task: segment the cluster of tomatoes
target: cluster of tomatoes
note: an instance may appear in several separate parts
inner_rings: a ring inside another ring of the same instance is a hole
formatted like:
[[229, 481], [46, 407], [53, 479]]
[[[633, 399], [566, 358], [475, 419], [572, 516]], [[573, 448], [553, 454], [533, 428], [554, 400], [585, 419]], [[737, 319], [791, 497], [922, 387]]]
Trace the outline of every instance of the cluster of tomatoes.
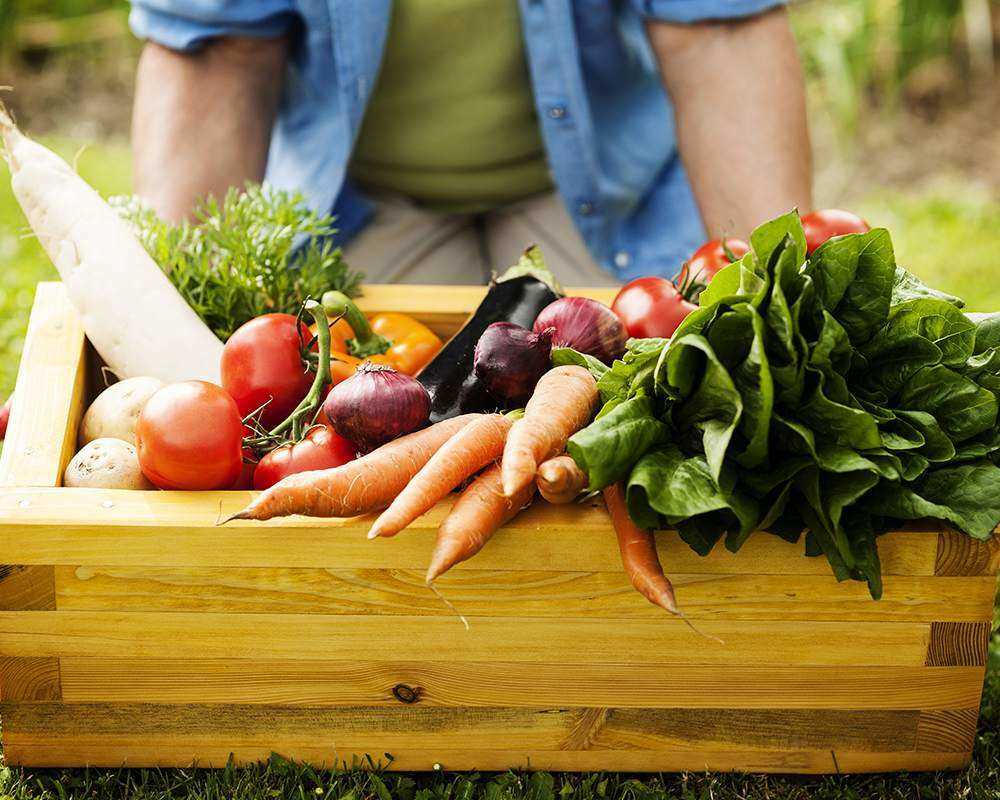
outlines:
[[[274, 313], [256, 317], [239, 328], [225, 344], [221, 362], [221, 386], [199, 380], [170, 384], [155, 393], [143, 408], [136, 429], [136, 447], [142, 471], [158, 488], [200, 490], [254, 488], [262, 491], [290, 474], [339, 466], [357, 457], [358, 445], [338, 434], [320, 407], [330, 388], [352, 377], [364, 359], [412, 375], [435, 355], [443, 343], [430, 329], [406, 315], [389, 313], [366, 318], [348, 298], [338, 295], [329, 302], [350, 306], [328, 329], [330, 338], [330, 376], [324, 386], [315, 387], [318, 353], [316, 329], [292, 314]], [[311, 395], [317, 395], [303, 422], [288, 424]], [[363, 358], [350, 354], [362, 348]]]
[[[700, 247], [685, 264], [676, 280], [652, 276], [635, 279], [624, 287], [615, 298], [612, 308], [623, 322], [630, 336], [636, 338], [667, 338], [673, 335], [683, 319], [697, 307], [693, 301], [697, 294], [719, 271], [740, 258], [749, 251], [748, 243], [739, 239], [727, 238], [709, 241]], [[812, 254], [821, 244], [836, 236], [869, 231], [869, 225], [860, 217], [850, 212], [836, 209], [814, 211], [801, 217], [808, 253]]]

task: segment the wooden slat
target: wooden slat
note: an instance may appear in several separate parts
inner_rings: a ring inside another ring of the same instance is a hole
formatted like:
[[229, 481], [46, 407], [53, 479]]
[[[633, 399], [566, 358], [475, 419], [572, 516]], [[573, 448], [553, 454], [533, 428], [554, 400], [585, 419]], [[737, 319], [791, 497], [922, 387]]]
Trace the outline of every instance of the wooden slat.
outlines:
[[363, 661], [344, 663], [321, 661], [257, 661], [63, 657], [61, 663], [63, 698], [72, 703], [247, 704], [294, 706], [398, 706], [406, 700], [424, 706], [613, 707], [744, 708], [954, 709], [977, 706], [982, 691], [983, 667], [777, 667], [635, 664], [523, 664], [489, 661], [478, 663], [391, 661]]
[[1000, 568], [1000, 536], [995, 535], [986, 541], [976, 540], [962, 533], [950, 530], [943, 530], [939, 537], [935, 574], [941, 576], [995, 576]]
[[74, 453], [85, 388], [84, 337], [82, 325], [61, 283], [40, 283], [37, 288], [22, 354], [9, 427], [0, 458], [0, 486], [56, 487], [60, 485], [65, 466]]
[[158, 706], [143, 704], [16, 704], [2, 707], [5, 730], [14, 735], [41, 732], [50, 737], [116, 737], [212, 741], [234, 745], [328, 741], [350, 750], [379, 752], [416, 747], [424, 749], [461, 749], [474, 740], [478, 749], [505, 749], [512, 741], [529, 751], [566, 750], [694, 750], [705, 747], [718, 750], [818, 750], [836, 748], [852, 751], [895, 752], [916, 750], [918, 711], [762, 709], [564, 709], [485, 708], [473, 709], [420, 707], [328, 709], [245, 706]]
[[[358, 299], [359, 307], [367, 313], [388, 311], [404, 313], [418, 318], [442, 337], [449, 337], [456, 332], [484, 298], [487, 290], [486, 286], [449, 286], [443, 291], [441, 286], [429, 285], [396, 285], [374, 284], [365, 286], [363, 295]], [[575, 287], [566, 290], [569, 294], [587, 296], [610, 305], [618, 290], [614, 288], [598, 287]]]
[[179, 658], [296, 659], [366, 660], [375, 646], [389, 657], [404, 656], [410, 660], [507, 661], [522, 663], [620, 663], [857, 666], [920, 666], [926, 661], [930, 625], [914, 623], [747, 621], [702, 620], [701, 629], [722, 639], [725, 644], [699, 638], [679, 620], [673, 618], [614, 620], [473, 617], [467, 632], [457, 619], [442, 617], [273, 614], [58, 612], [0, 612], [0, 656], [161, 657], [165, 652]]
[[501, 771], [509, 769], [592, 772], [597, 771], [660, 772], [746, 771], [756, 773], [853, 773], [964, 769], [971, 761], [971, 752], [933, 753], [919, 751], [880, 753], [832, 750], [797, 751], [714, 750], [710, 749], [645, 751], [528, 751], [508, 742], [507, 749], [395, 750], [390, 760], [382, 749], [374, 753], [353, 752], [332, 742], [272, 742], [262, 745], [233, 745], [195, 740], [142, 740], [126, 737], [112, 739], [86, 736], [46, 738], [10, 734], [5, 737], [5, 760], [9, 765], [118, 767], [124, 764], [133, 767], [225, 767], [231, 756], [237, 765], [266, 761], [274, 751], [292, 760], [308, 762], [320, 767], [368, 766], [368, 754], [374, 763], [395, 771], [426, 771], [442, 768], [455, 771]]
[[29, 566], [0, 564], [0, 611], [33, 610], [54, 610], [56, 606], [54, 568], [50, 566]]
[[[333, 570], [298, 568], [252, 568], [64, 566], [56, 568], [57, 607], [64, 610], [157, 611], [414, 615], [454, 615], [427, 587], [421, 570]], [[886, 576], [882, 600], [873, 602], [864, 583], [838, 583], [833, 576], [705, 575], [671, 573], [670, 577], [685, 613], [694, 619], [750, 619], [894, 621], [981, 621], [991, 619], [996, 583], [992, 576], [942, 578]], [[603, 572], [488, 571], [467, 568], [443, 577], [436, 585], [464, 614], [533, 617], [660, 618], [664, 612], [641, 598], [621, 571]]]
[[48, 702], [61, 700], [60, 674], [59, 661], [54, 658], [0, 658], [0, 702]]
[[987, 660], [989, 639], [993, 621], [980, 622], [934, 622], [931, 626], [931, 634], [925, 664], [929, 666], [966, 666], [985, 665]]
[[[310, 519], [295, 517], [263, 523], [239, 522], [219, 526], [218, 522], [241, 508], [252, 496], [246, 492], [147, 492], [74, 489], [0, 490], [0, 551], [6, 560], [21, 564], [114, 566], [327, 567], [342, 569], [415, 569], [427, 564], [438, 527], [452, 502], [446, 500], [393, 540], [368, 541], [364, 536], [374, 518]], [[503, 528], [480, 554], [457, 569], [576, 571], [604, 572], [621, 561], [602, 502], [555, 507], [538, 502]], [[699, 557], [673, 532], [657, 535], [658, 551], [668, 571], [686, 574], [830, 575], [825, 559], [803, 557], [804, 544], [791, 544], [771, 534], [753, 534], [737, 554], [717, 546], [708, 557]], [[937, 527], [917, 526], [879, 538], [879, 550], [885, 575], [933, 576], [938, 548]]]
[[979, 710], [978, 706], [958, 709], [926, 711], [921, 714], [917, 729], [917, 750], [931, 752], [954, 751], [971, 751], [974, 743], [978, 719]]

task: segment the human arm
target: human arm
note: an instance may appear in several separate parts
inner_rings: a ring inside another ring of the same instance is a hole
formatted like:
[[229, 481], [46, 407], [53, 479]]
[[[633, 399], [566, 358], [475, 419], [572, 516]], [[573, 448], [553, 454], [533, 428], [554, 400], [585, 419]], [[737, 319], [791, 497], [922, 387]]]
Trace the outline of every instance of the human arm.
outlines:
[[757, 225], [794, 207], [810, 211], [812, 175], [803, 74], [785, 9], [779, 8], [746, 18], [679, 23], [649, 19], [647, 31], [675, 110], [679, 150], [707, 230], [711, 236], [732, 235], [745, 237]]
[[132, 125], [132, 137], [135, 192], [167, 219], [178, 220], [188, 216], [197, 199], [211, 193], [221, 198], [229, 187], [263, 179], [272, 128], [281, 96], [288, 46], [286, 37], [267, 38], [227, 37], [213, 40], [194, 52], [179, 52], [149, 41], [145, 46], [138, 66]]

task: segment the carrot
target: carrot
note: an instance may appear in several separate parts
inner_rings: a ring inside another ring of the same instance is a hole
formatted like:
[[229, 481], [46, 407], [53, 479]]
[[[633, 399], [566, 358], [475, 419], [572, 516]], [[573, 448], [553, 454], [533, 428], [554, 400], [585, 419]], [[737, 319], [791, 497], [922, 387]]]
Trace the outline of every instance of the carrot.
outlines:
[[696, 633], [724, 645], [719, 638], [701, 631], [678, 609], [672, 585], [665, 575], [656, 550], [654, 532], [639, 528], [632, 520], [626, 507], [624, 486], [621, 482], [607, 486], [602, 492], [618, 541], [623, 567], [633, 587], [653, 604], [679, 617]]
[[564, 451], [567, 441], [571, 435], [585, 426], [595, 414], [599, 398], [595, 380], [587, 370], [578, 366], [559, 366], [544, 374], [539, 381], [525, 409], [524, 416], [513, 425], [504, 448], [501, 476], [504, 494], [513, 497], [535, 480], [538, 464]]
[[532, 482], [521, 488], [514, 497], [505, 496], [501, 488], [501, 469], [499, 465], [493, 465], [487, 469], [468, 486], [460, 496], [439, 528], [435, 546], [425, 579], [429, 585], [452, 567], [478, 553], [500, 527], [518, 514], [532, 499], [535, 487]]
[[512, 418], [499, 414], [489, 414], [472, 421], [445, 443], [419, 471], [374, 523], [368, 535], [369, 539], [394, 536], [448, 495], [454, 488], [489, 464], [500, 458], [508, 432], [513, 422]]
[[665, 575], [657, 554], [653, 532], [639, 528], [630, 518], [625, 502], [624, 486], [620, 482], [608, 486], [602, 492], [618, 541], [623, 567], [633, 587], [649, 601], [672, 614], [679, 615], [672, 585]]
[[442, 421], [430, 427], [399, 438], [354, 461], [333, 469], [304, 472], [288, 476], [256, 497], [247, 507], [229, 518], [263, 520], [295, 514], [317, 517], [352, 516], [386, 508], [413, 477], [445, 442], [480, 415], [470, 414]]
[[561, 455], [547, 460], [539, 466], [536, 477], [536, 482], [539, 492], [546, 501], [553, 504], [567, 504], [576, 499], [588, 486], [588, 477], [577, 465], [573, 458], [568, 455]]

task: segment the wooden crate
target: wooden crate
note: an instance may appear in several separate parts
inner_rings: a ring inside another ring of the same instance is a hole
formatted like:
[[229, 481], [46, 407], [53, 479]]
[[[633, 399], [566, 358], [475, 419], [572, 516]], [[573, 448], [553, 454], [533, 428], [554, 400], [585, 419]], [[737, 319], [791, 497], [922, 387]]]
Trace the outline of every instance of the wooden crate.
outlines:
[[[659, 536], [660, 553], [688, 615], [726, 644], [701, 639], [635, 594], [621, 571], [614, 538], [600, 502], [560, 508], [538, 504], [509, 524], [481, 554], [443, 578], [439, 587], [472, 622], [468, 632], [421, 582], [443, 506], [391, 541], [366, 542], [367, 520], [300, 520], [217, 525], [249, 499], [246, 492], [188, 493], [59, 489], [60, 475], [73, 449], [91, 361], [78, 320], [59, 284], [41, 284], [31, 318], [10, 432], [0, 463], [0, 588], [0, 689], [4, 752], [7, 763], [31, 765], [213, 765], [261, 760], [273, 752], [327, 766], [364, 756], [407, 770], [537, 768], [568, 770], [740, 770], [802, 773], [957, 768], [969, 762], [982, 686], [1000, 549], [930, 524], [892, 533], [881, 540], [886, 597], [873, 603], [860, 583], [836, 584], [826, 563], [771, 535], [754, 535], [736, 556], [721, 549], [701, 559], [669, 532]], [[474, 305], [482, 289], [370, 287], [367, 307], [413, 311], [447, 334]]]

